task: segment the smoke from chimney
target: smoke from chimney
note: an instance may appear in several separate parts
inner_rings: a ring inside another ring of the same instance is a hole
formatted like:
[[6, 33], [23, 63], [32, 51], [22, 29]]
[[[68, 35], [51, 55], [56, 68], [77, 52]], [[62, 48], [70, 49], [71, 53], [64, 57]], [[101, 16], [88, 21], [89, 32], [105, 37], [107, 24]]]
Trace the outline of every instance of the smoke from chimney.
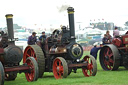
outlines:
[[57, 8], [60, 13], [68, 10], [66, 9], [71, 6], [69, 5], [63, 5], [60, 7], [57, 6]]

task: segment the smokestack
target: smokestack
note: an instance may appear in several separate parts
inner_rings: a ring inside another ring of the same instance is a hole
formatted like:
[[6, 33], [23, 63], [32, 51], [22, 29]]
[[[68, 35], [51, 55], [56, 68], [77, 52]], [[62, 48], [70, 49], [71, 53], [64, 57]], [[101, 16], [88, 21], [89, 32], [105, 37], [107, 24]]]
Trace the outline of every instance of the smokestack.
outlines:
[[68, 14], [69, 22], [70, 34], [71, 42], [75, 42], [75, 31], [74, 18], [74, 8], [72, 7], [68, 7], [67, 11], [68, 9]]
[[14, 45], [14, 37], [13, 24], [13, 15], [12, 14], [8, 14], [6, 15], [5, 15], [7, 23], [8, 35], [8, 37], [9, 41], [13, 42]]

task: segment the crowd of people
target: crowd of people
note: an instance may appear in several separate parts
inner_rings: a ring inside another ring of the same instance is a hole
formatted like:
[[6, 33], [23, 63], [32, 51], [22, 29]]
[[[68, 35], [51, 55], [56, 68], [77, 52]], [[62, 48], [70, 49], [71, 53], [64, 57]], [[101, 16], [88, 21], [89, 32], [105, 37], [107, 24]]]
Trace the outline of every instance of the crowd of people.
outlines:
[[103, 44], [103, 45], [108, 44], [110, 44], [111, 43], [113, 38], [115, 38], [119, 36], [119, 32], [118, 27], [115, 27], [114, 31], [113, 29], [113, 37], [111, 36], [109, 31], [106, 31], [106, 35], [105, 33], [104, 36], [102, 40]]

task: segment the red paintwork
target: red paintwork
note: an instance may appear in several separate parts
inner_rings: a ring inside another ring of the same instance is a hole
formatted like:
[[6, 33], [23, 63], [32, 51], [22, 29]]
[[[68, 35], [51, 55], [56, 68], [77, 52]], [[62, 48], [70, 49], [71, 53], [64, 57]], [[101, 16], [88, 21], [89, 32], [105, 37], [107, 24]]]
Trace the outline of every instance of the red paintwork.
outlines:
[[31, 47], [32, 46], [28, 46], [25, 50], [24, 52], [23, 59], [23, 63], [25, 63], [28, 56], [29, 57], [34, 57], [35, 59], [36, 60], [37, 60], [35, 52], [32, 47], [31, 49]]
[[4, 54], [4, 49], [2, 48], [0, 48], [0, 54]]
[[86, 63], [80, 63], [76, 64], [69, 64], [68, 66], [69, 68], [76, 67], [87, 67], [89, 65]]
[[30, 71], [30, 72], [25, 73], [25, 74], [27, 81], [31, 82], [31, 81], [35, 80], [34, 79], [35, 74], [34, 76], [35, 73], [34, 68], [33, 64], [34, 65], [32, 61], [31, 63], [31, 59], [30, 61], [28, 58], [26, 62], [29, 67]]
[[128, 34], [122, 36], [123, 44], [128, 44]]
[[63, 75], [63, 70], [64, 72], [63, 68], [63, 65], [60, 63], [62, 63], [60, 59], [56, 59], [53, 64], [53, 73], [55, 78], [57, 79], [61, 79]]
[[118, 46], [118, 47], [122, 45], [122, 40], [118, 38], [114, 38], [112, 42], [113, 42], [114, 45]]
[[[110, 70], [112, 70], [114, 62], [113, 58], [113, 54], [110, 48], [106, 48], [104, 52], [103, 60], [106, 67], [107, 68]], [[107, 57], [108, 57], [108, 60], [104, 59]]]
[[6, 67], [4, 68], [5, 72], [11, 72], [16, 71], [29, 70], [31, 68], [28, 66], [18, 66], [16, 67]]
[[93, 64], [89, 57], [87, 56], [85, 56], [84, 59], [87, 63], [87, 68], [83, 67], [82, 70], [85, 77], [88, 77], [92, 75], [93, 65]]

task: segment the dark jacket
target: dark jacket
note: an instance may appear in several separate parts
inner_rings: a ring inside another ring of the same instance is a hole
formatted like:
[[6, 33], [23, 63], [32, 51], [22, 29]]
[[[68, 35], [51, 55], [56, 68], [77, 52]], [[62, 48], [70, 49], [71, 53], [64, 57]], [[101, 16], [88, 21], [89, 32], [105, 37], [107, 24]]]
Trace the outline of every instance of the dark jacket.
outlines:
[[97, 47], [95, 46], [91, 49], [90, 56], [91, 54], [94, 58], [95, 57], [96, 60], [97, 58], [97, 53], [100, 48], [101, 50], [101, 47]]
[[107, 42], [108, 40], [105, 36], [102, 40], [103, 44], [104, 45], [105, 44], [109, 44]]
[[28, 37], [28, 43], [27, 41], [28, 45], [35, 45], [36, 41], [37, 41], [36, 36], [34, 37], [32, 37], [32, 35]]
[[45, 45], [46, 35], [42, 35], [39, 37], [39, 39], [43, 45], [44, 43]]

